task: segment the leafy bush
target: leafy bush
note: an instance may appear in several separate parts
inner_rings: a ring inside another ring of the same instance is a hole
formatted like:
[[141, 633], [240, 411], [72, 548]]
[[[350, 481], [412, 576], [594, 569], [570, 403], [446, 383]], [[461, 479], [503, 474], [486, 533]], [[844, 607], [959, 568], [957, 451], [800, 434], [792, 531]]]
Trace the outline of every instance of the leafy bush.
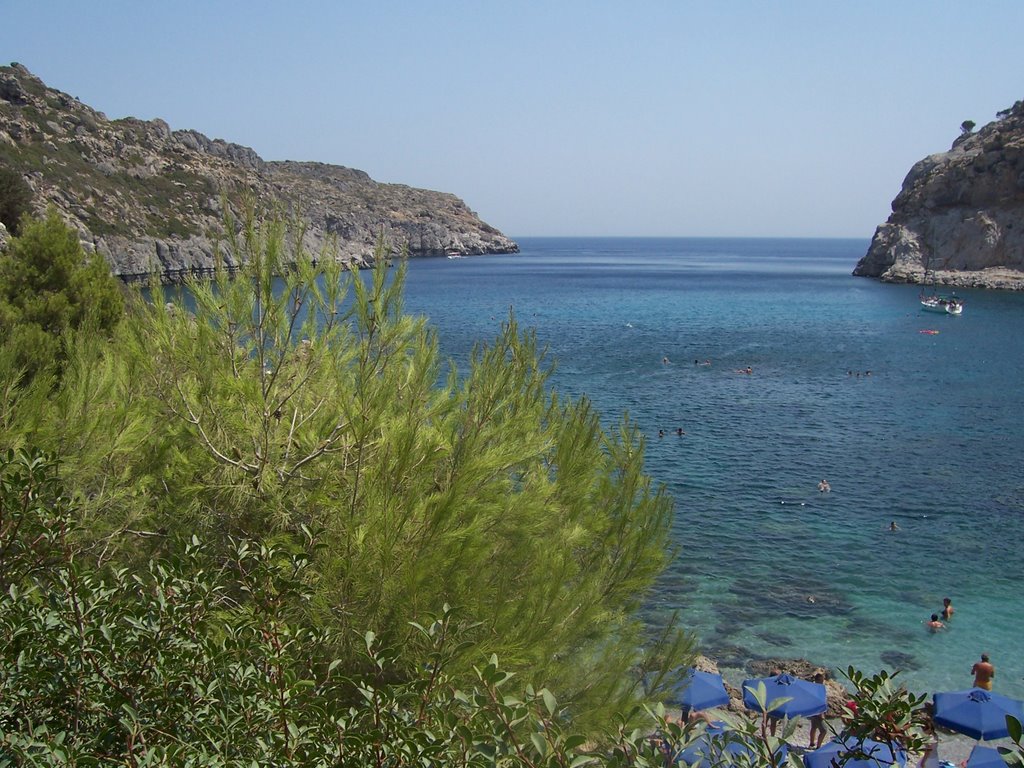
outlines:
[[392, 681], [392, 668], [405, 666], [396, 654], [382, 650], [372, 631], [361, 638], [367, 673], [356, 677], [336, 675], [337, 662], [330, 662], [328, 635], [299, 627], [288, 615], [293, 598], [308, 598], [308, 555], [237, 541], [230, 561], [217, 565], [194, 539], [138, 572], [118, 568], [103, 573], [86, 566], [72, 535], [76, 509], [63, 494], [54, 462], [39, 454], [7, 452], [0, 460], [0, 551], [5, 559], [4, 591], [0, 598], [0, 628], [7, 642], [0, 647], [0, 765], [145, 765], [292, 766], [349, 765], [554, 766], [619, 764], [614, 755], [629, 756], [632, 765], [656, 765], [657, 752], [638, 735], [616, 734], [617, 744], [583, 752], [584, 737], [567, 734], [557, 699], [545, 689], [509, 694], [512, 674], [500, 668], [496, 657], [476, 669], [474, 686], [457, 688], [446, 668], [457, 651], [458, 631], [447, 607], [436, 620], [414, 627], [413, 641], [426, 661], [419, 674], [406, 682]]
[[895, 683], [898, 672], [891, 675], [884, 671], [870, 677], [850, 666], [845, 674], [855, 689], [851, 697], [853, 707], [848, 707], [845, 719], [847, 734], [860, 739], [868, 738], [891, 745], [898, 745], [912, 752], [920, 752], [928, 741], [927, 727], [929, 718], [924, 707], [925, 696], [912, 693], [903, 686]]
[[11, 240], [6, 253], [0, 255], [0, 328], [4, 333], [4, 343], [11, 348], [22, 366], [31, 374], [63, 359], [61, 337], [67, 331], [88, 326], [99, 334], [109, 334], [121, 319], [124, 305], [121, 290], [106, 261], [98, 253], [87, 258], [75, 232], [65, 225], [52, 209], [43, 220], [24, 219], [20, 234]]
[[0, 221], [12, 235], [17, 235], [22, 217], [30, 213], [32, 200], [32, 191], [22, 175], [12, 168], [0, 167]]

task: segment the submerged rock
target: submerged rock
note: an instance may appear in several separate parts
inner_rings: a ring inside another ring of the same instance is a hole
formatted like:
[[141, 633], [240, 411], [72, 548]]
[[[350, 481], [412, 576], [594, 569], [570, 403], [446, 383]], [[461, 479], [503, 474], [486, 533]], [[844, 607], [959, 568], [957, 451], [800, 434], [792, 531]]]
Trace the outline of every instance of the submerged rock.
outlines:
[[912, 654], [897, 650], [886, 650], [879, 655], [882, 662], [894, 670], [916, 670], [921, 668], [921, 665]]

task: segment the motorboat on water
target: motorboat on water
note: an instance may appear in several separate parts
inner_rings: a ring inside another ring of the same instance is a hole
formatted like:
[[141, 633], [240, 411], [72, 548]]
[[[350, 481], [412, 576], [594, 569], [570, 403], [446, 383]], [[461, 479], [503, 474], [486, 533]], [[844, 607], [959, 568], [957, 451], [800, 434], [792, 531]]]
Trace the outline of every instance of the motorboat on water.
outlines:
[[923, 310], [926, 311], [959, 316], [963, 311], [963, 301], [955, 296], [950, 297], [934, 294], [929, 296], [921, 295], [920, 302]]

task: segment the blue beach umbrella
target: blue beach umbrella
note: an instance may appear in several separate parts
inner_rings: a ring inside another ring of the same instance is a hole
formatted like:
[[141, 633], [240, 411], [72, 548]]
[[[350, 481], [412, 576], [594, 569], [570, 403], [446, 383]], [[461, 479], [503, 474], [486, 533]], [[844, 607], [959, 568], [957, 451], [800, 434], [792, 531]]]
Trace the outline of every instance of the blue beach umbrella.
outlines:
[[[673, 762], [681, 762], [692, 768], [709, 768], [720, 765], [723, 757], [750, 753], [749, 748], [740, 742], [730, 738], [726, 724], [720, 721], [716, 721], [709, 724], [705, 732], [675, 756]], [[783, 743], [775, 754], [775, 765], [782, 765], [785, 761], [788, 751], [787, 746]]]
[[721, 676], [717, 674], [699, 671], [691, 668], [684, 679], [685, 687], [680, 696], [680, 703], [684, 710], [703, 710], [728, 704], [730, 699]]
[[[859, 740], [852, 737], [842, 740], [834, 740], [814, 751], [805, 753], [803, 758], [806, 768], [830, 768], [834, 765], [841, 765], [845, 768], [890, 768], [894, 765], [906, 766], [906, 752], [898, 748], [894, 751], [888, 744], [870, 739]], [[847, 755], [859, 755], [844, 760]]]
[[[758, 684], [764, 683], [767, 695], [765, 702], [769, 716], [778, 718], [816, 715], [824, 712], [827, 706], [825, 685], [809, 682], [783, 673], [774, 677], [745, 680], [743, 684], [743, 702], [749, 710], [761, 712], [762, 708], [754, 696], [753, 691], [757, 689]], [[788, 699], [775, 706], [771, 706], [777, 699]]]
[[1012, 715], [1019, 720], [1024, 720], [1024, 703], [980, 688], [974, 688], [966, 691], [934, 693], [934, 722], [956, 731], [981, 740], [996, 739], [1006, 737], [1009, 733], [1005, 719], [1006, 715]]
[[1000, 754], [997, 749], [978, 744], [973, 749], [966, 764], [966, 768], [1006, 768], [1007, 765]]

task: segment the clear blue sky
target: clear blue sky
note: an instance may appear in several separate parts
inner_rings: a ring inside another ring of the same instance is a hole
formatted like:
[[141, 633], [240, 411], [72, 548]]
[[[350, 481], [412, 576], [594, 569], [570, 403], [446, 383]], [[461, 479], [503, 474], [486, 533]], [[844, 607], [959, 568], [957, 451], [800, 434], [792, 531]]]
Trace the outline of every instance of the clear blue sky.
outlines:
[[69, 93], [111, 117], [163, 118], [171, 125], [250, 146], [266, 159], [317, 160], [366, 170], [374, 179], [457, 193], [488, 222], [510, 235], [868, 236], [889, 214], [889, 204], [914, 161], [949, 147], [964, 119], [983, 125], [1024, 95], [1024, 1], [822, 0], [591, 1], [293, 0], [286, 2], [195, 0], [0, 0], [0, 63], [19, 61], [53, 87]]

